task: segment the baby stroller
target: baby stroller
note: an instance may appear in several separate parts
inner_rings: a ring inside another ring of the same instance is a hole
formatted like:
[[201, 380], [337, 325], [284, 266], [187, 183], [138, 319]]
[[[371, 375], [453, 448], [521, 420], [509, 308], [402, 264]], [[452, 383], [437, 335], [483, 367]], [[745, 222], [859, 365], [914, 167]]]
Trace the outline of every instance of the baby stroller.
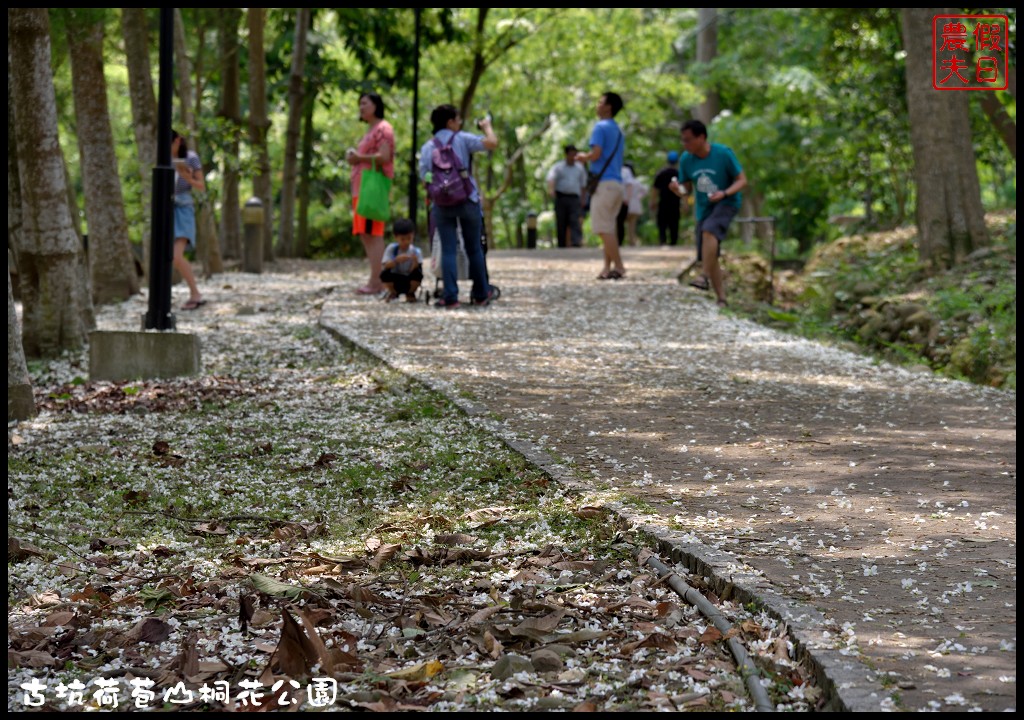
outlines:
[[[429, 262], [427, 263], [430, 273], [434, 275], [434, 288], [432, 292], [428, 289], [426, 279], [422, 286], [423, 301], [428, 303], [432, 299], [439, 299], [443, 297], [443, 288], [442, 249], [439, 231], [430, 220], [431, 253]], [[469, 261], [461, 225], [457, 225], [457, 242], [456, 257], [457, 281], [469, 281]], [[488, 284], [492, 291], [491, 300], [497, 300], [501, 293], [500, 288], [492, 283], [488, 276]], [[482, 249], [486, 257], [488, 244], [485, 230], [482, 230], [481, 237]]]

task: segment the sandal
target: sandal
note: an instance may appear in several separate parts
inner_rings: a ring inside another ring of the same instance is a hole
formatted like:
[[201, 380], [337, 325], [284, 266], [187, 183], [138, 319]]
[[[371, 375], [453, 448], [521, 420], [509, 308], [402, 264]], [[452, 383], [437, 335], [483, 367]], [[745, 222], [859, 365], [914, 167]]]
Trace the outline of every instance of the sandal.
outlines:
[[598, 280], [605, 280], [612, 279], [611, 271], [604, 270], [597, 277]]
[[710, 290], [709, 282], [707, 276], [702, 275], [694, 280], [689, 282], [690, 286], [698, 289], [704, 291]]
[[625, 279], [625, 271], [611, 270], [609, 274], [609, 278], [614, 280]]
[[375, 295], [379, 294], [382, 290], [381, 288], [375, 289], [369, 286], [363, 286], [356, 289], [355, 292], [362, 295]]
[[199, 299], [197, 300], [191, 299], [181, 306], [182, 311], [188, 311], [195, 310], [205, 305], [207, 301], [204, 299]]
[[718, 299], [716, 302], [717, 306], [720, 307], [725, 308], [723, 307], [728, 307], [728, 302], [724, 299]]

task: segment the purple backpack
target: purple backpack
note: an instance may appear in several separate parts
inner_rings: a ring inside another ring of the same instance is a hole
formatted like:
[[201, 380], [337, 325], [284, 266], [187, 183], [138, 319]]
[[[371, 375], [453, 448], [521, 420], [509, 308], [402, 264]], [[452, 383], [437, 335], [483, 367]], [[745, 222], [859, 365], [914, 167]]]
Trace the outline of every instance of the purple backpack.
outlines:
[[435, 136], [433, 140], [431, 179], [427, 186], [428, 193], [433, 203], [439, 206], [448, 207], [459, 205], [469, 200], [472, 192], [472, 186], [468, 171], [463, 167], [461, 161], [452, 146], [455, 136], [454, 132], [447, 144], [441, 144]]

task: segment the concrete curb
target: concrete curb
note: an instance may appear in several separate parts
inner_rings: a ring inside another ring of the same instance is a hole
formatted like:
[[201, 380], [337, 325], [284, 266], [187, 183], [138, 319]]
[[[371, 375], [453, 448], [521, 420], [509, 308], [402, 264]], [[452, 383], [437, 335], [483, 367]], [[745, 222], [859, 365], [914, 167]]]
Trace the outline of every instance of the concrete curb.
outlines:
[[[745, 603], [756, 601], [789, 626], [790, 636], [801, 659], [814, 669], [818, 684], [825, 694], [825, 711], [880, 712], [894, 710], [889, 693], [875, 678], [875, 673], [853, 654], [847, 654], [840, 648], [841, 628], [826, 629], [830, 622], [820, 612], [801, 602], [789, 599], [774, 590], [761, 574], [741, 562], [733, 555], [696, 542], [694, 537], [673, 531], [663, 526], [650, 523], [651, 517], [639, 514], [621, 502], [604, 505], [632, 528], [646, 536], [659, 552], [709, 580], [709, 584], [722, 599]], [[342, 343], [369, 354], [381, 362], [445, 397], [476, 422], [561, 485], [581, 492], [593, 489], [577, 480], [568, 466], [559, 462], [545, 449], [520, 438], [493, 417], [488, 408], [482, 404], [459, 396], [453, 384], [420, 374], [387, 356], [385, 351], [365, 341], [350, 329], [322, 317], [318, 324]]]

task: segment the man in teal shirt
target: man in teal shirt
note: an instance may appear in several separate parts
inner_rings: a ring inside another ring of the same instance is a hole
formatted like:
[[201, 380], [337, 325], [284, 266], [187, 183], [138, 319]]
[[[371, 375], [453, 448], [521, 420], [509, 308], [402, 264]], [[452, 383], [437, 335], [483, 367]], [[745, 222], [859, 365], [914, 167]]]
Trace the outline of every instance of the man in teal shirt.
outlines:
[[681, 136], [685, 151], [680, 161], [678, 179], [672, 182], [670, 189], [680, 196], [696, 191], [696, 236], [697, 258], [703, 265], [704, 277], [692, 284], [703, 289], [708, 289], [708, 281], [715, 292], [718, 306], [727, 305], [719, 259], [721, 242], [725, 239], [728, 228], [740, 207], [742, 199], [740, 192], [747, 184], [747, 179], [734, 153], [728, 146], [708, 142], [706, 125], [697, 120], [691, 120], [682, 125]]

